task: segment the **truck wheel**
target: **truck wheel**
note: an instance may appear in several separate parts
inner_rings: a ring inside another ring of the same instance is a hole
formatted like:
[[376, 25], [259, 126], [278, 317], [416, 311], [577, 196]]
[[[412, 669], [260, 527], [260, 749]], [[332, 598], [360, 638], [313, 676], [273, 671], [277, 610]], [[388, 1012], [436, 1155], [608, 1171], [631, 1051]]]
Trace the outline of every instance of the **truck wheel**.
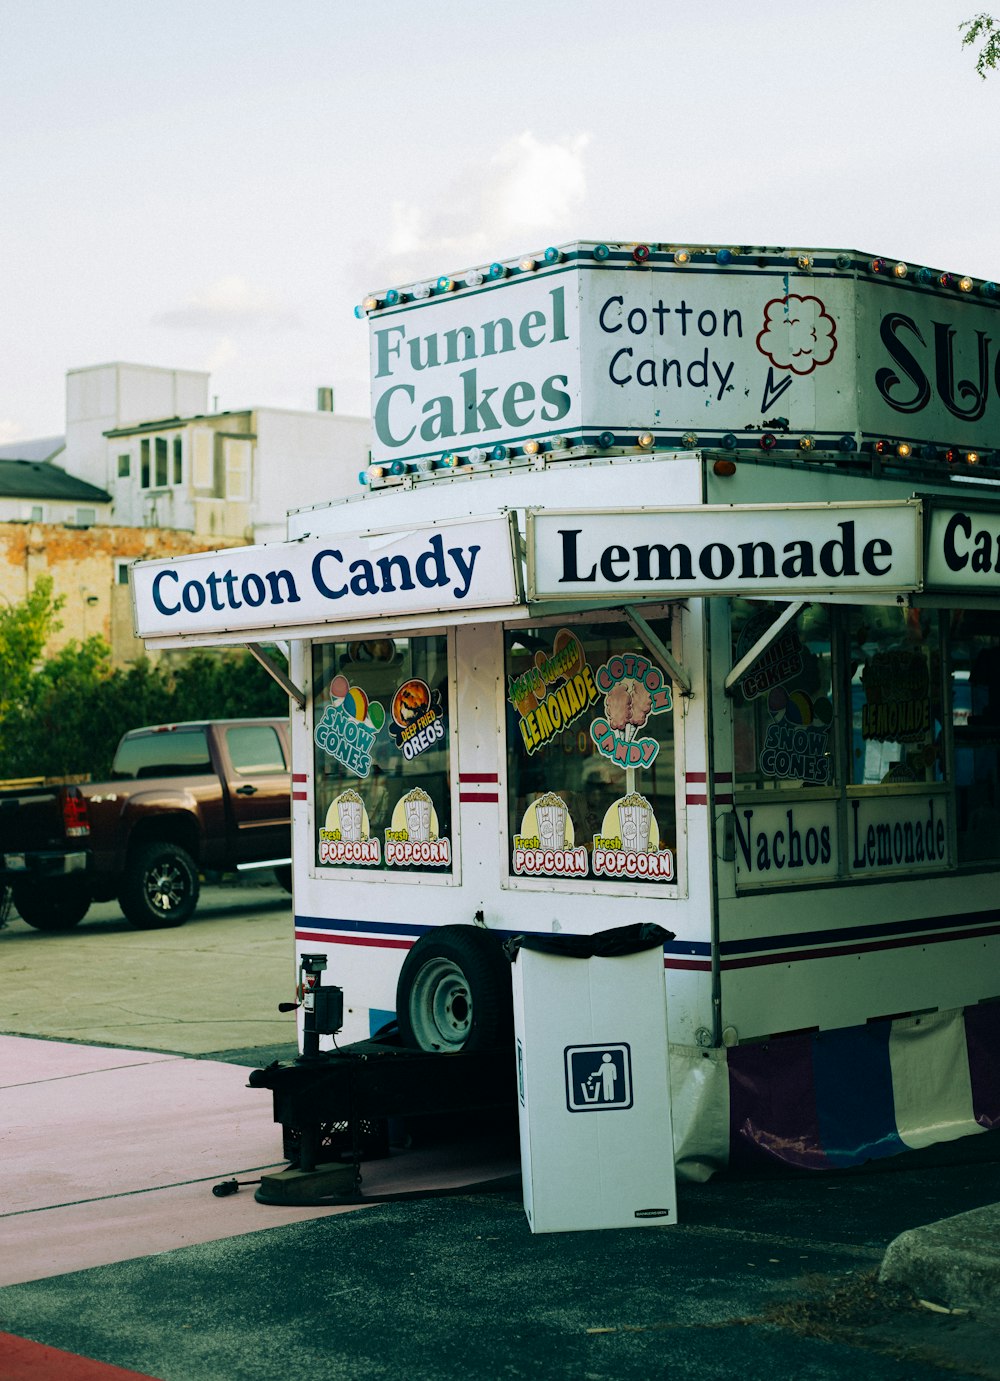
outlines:
[[90, 906], [91, 898], [86, 888], [76, 883], [67, 883], [60, 880], [40, 880], [36, 881], [15, 881], [12, 886], [13, 900], [19, 915], [30, 926], [45, 931], [65, 931], [73, 928], [82, 920]]
[[510, 967], [494, 934], [471, 926], [457, 925], [439, 927], [419, 938], [405, 958], [397, 985], [397, 1020], [403, 1045], [427, 1051], [479, 1051], [497, 1048], [512, 1038], [512, 1005]]
[[199, 879], [194, 861], [184, 849], [172, 843], [160, 841], [140, 845], [135, 851], [127, 867], [119, 895], [119, 904], [130, 924], [139, 929], [151, 929], [175, 927], [184, 923], [194, 913], [199, 893]]

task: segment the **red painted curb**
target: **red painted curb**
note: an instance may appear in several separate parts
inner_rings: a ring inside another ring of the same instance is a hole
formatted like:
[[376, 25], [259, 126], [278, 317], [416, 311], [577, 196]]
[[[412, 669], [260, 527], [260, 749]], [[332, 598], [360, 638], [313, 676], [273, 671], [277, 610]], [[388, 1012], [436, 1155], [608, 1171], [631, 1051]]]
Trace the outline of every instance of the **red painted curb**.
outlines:
[[6, 1333], [0, 1333], [0, 1381], [67, 1381], [159, 1381], [150, 1376], [70, 1353]]

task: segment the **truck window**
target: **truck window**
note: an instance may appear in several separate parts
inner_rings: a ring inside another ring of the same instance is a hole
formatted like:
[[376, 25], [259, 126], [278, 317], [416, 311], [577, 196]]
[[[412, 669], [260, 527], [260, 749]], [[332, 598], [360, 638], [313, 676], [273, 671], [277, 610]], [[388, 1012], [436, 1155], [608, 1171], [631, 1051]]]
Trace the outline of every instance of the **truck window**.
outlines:
[[287, 769], [280, 738], [275, 728], [270, 725], [240, 725], [227, 729], [225, 735], [227, 748], [233, 769], [239, 775], [257, 775], [265, 773], [284, 773]]
[[446, 874], [452, 872], [451, 745], [447, 636], [435, 636], [314, 644], [312, 666], [316, 863], [322, 870], [361, 867], [390, 873], [424, 871]]
[[[508, 630], [505, 634], [507, 798], [511, 874], [520, 877], [541, 876], [655, 883], [674, 882], [676, 838], [672, 684], [626, 624], [617, 622], [574, 623]], [[654, 624], [658, 638], [669, 643], [669, 623]]]
[[126, 736], [118, 747], [112, 767], [112, 778], [129, 780], [165, 776], [213, 774], [206, 730], [202, 727], [157, 731]]

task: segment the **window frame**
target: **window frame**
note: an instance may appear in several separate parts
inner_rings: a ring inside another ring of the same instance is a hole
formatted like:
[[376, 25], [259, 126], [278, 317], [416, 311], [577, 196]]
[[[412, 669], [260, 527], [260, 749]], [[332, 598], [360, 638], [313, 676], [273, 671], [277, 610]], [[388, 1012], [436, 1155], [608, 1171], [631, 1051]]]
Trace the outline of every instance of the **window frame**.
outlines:
[[[509, 803], [509, 765], [507, 731], [506, 633], [527, 627], [532, 629], [589, 626], [605, 623], [628, 627], [621, 610], [604, 608], [506, 621], [501, 624], [501, 666], [497, 688], [496, 717], [498, 729], [497, 757], [498, 761], [501, 860], [499, 874], [500, 891], [516, 892], [555, 892], [561, 895], [625, 896], [652, 901], [658, 900], [679, 901], [685, 899], [689, 893], [688, 872], [689, 850], [684, 786], [685, 776], [685, 753], [681, 695], [668, 670], [660, 668], [671, 687], [673, 705], [669, 712], [674, 754], [674, 819], [677, 841], [674, 850], [674, 878], [670, 881], [633, 881], [626, 878], [604, 879], [589, 875], [575, 879], [548, 875], [535, 877], [514, 874], [512, 867], [513, 831]], [[646, 622], [670, 621], [670, 651], [677, 661], [681, 652], [681, 621], [679, 604], [673, 602], [642, 607]]]
[[313, 655], [316, 648], [349, 640], [342, 632], [338, 636], [315, 638], [309, 643], [308, 674], [306, 686], [308, 731], [310, 748], [309, 786], [307, 818], [309, 833], [307, 876], [312, 880], [330, 883], [457, 887], [462, 886], [462, 849], [459, 780], [458, 776], [459, 756], [457, 658], [454, 627], [396, 631], [390, 627], [379, 635], [397, 640], [413, 641], [421, 638], [442, 637], [446, 640], [446, 679], [448, 702], [448, 764], [451, 825], [449, 833], [451, 861], [447, 869], [434, 865], [423, 867], [360, 867], [347, 864], [323, 865], [316, 858], [319, 826], [317, 803], [318, 774], [315, 769], [317, 688], [313, 676]]

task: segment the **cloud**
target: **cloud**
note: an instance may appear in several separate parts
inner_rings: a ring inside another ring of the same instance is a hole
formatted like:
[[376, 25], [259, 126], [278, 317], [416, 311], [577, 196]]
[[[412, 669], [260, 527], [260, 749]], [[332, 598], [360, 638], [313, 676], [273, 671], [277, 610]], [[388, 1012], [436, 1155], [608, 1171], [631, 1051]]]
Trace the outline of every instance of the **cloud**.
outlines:
[[389, 207], [389, 231], [383, 254], [374, 261], [366, 254], [365, 275], [372, 286], [409, 281], [490, 261], [551, 243], [576, 238], [586, 191], [586, 151], [590, 136], [581, 133], [560, 140], [542, 141], [528, 130], [502, 144], [492, 155], [467, 166], [431, 207], [397, 200]]
[[9, 418], [0, 418], [0, 446], [24, 439], [26, 434], [22, 425]]
[[185, 306], [160, 313], [153, 320], [153, 324], [175, 329], [222, 331], [226, 332], [252, 329], [279, 330], [299, 326], [298, 317], [263, 290], [248, 283], [242, 277], [231, 275], [218, 280], [190, 298]]

